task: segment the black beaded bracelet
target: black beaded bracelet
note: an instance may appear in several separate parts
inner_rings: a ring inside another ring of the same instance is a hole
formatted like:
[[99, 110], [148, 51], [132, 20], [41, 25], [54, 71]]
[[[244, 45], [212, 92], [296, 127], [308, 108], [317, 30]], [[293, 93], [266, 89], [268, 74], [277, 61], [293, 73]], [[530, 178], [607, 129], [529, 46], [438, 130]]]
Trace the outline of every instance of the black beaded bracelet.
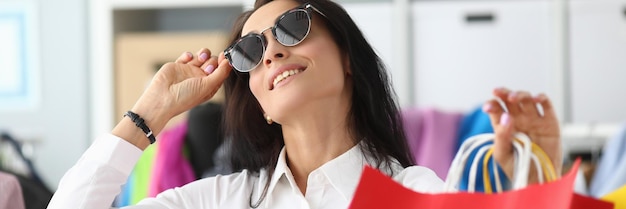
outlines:
[[154, 135], [150, 128], [146, 125], [144, 119], [142, 118], [137, 114], [131, 111], [127, 111], [124, 115], [124, 116], [128, 116], [131, 120], [131, 121], [135, 123], [135, 125], [141, 129], [146, 135], [150, 142], [150, 144], [153, 144], [156, 140]]

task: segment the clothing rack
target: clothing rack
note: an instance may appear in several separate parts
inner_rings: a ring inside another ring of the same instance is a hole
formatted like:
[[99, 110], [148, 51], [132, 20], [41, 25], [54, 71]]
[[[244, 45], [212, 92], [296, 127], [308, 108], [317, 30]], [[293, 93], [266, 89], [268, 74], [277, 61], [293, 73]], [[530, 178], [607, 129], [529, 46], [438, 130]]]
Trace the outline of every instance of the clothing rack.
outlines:
[[33, 164], [31, 160], [34, 153], [34, 145], [40, 142], [37, 138], [28, 139], [28, 140], [14, 138], [13, 136], [6, 132], [0, 131], [0, 155], [5, 159], [0, 159], [0, 171], [13, 175], [19, 180], [20, 188], [23, 194], [23, 200], [26, 209], [33, 208], [45, 208], [49, 203], [52, 197], [53, 193], [45, 184]]
[[[37, 172], [32, 162], [32, 158], [34, 154], [33, 141], [31, 140], [27, 141], [21, 140], [16, 139], [10, 134], [6, 132], [0, 132], [0, 147], [0, 155], [4, 158], [0, 162], [0, 169], [5, 169], [11, 172], [16, 173], [33, 178], [36, 181], [43, 184], [43, 181]], [[8, 153], [1, 153], [6, 152]]]
[[576, 153], [584, 153], [599, 154], [607, 140], [615, 135], [623, 125], [618, 123], [575, 123], [571, 124], [566, 124], [562, 125], [561, 134], [563, 141], [563, 147], [565, 154]]

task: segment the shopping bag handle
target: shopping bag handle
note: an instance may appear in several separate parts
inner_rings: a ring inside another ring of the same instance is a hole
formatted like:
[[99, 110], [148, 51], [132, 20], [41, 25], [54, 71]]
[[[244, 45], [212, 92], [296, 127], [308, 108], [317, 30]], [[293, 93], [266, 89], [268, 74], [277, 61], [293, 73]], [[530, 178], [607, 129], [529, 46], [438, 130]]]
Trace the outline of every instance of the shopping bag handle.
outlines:
[[[469, 138], [464, 142], [454, 158], [449, 170], [444, 187], [445, 191], [452, 192], [458, 191], [459, 184], [466, 166], [468, 160], [472, 160], [469, 170], [468, 192], [475, 192], [477, 178], [482, 178], [477, 176], [478, 164], [481, 162], [487, 162], [493, 152], [493, 142], [495, 139], [495, 135], [491, 133], [481, 134]], [[512, 189], [518, 189], [523, 188], [528, 185], [528, 177], [530, 173], [530, 166], [534, 165], [537, 172], [539, 183], [556, 180], [556, 173], [550, 159], [540, 147], [531, 141], [531, 140], [525, 133], [515, 133], [513, 142], [514, 152], [514, 171], [512, 179]], [[492, 170], [496, 179], [495, 184], [495, 192], [503, 192], [503, 187], [499, 177], [499, 172], [496, 166], [492, 166]], [[469, 159], [471, 155], [477, 149], [474, 159]], [[489, 180], [482, 182], [491, 188]], [[483, 169], [488, 169], [484, 165]], [[488, 176], [487, 172], [483, 173]]]

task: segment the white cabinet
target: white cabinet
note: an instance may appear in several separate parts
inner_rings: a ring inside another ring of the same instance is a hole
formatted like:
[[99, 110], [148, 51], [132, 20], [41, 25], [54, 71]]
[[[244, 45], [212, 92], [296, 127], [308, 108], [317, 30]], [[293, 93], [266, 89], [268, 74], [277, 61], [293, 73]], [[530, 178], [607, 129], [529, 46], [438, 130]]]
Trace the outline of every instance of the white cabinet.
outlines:
[[217, 7], [226, 6], [241, 6], [246, 3], [250, 4], [254, 4], [248, 0], [110, 0], [111, 6], [116, 9], [136, 9], [159, 8], [167, 8], [167, 9], [184, 7], [182, 8], [204, 7], [219, 6]]
[[[116, 61], [113, 56], [116, 50], [114, 46], [117, 42], [120, 34], [131, 33], [158, 33], [163, 32], [167, 33], [194, 32], [206, 33], [210, 31], [228, 33], [232, 27], [232, 23], [244, 8], [250, 7], [253, 2], [248, 0], [119, 0], [103, 1], [99, 0], [91, 0], [89, 6], [90, 20], [89, 24], [90, 46], [90, 98], [93, 110], [91, 116], [91, 138], [95, 139], [100, 134], [110, 132], [120, 115], [119, 110], [115, 110], [115, 87], [116, 77], [114, 70]], [[208, 47], [209, 43], [198, 43], [197, 48], [187, 49], [195, 53], [200, 47]], [[163, 62], [175, 59], [182, 51], [171, 52], [173, 58], [165, 60]], [[159, 48], [153, 46], [145, 50], [157, 50], [167, 53], [166, 49]], [[219, 52], [224, 48], [210, 50]]]
[[492, 88], [503, 86], [515, 89], [523, 89], [536, 93], [543, 92], [549, 95], [558, 93], [552, 85], [556, 51], [554, 46], [555, 32], [553, 28], [554, 5], [547, 1], [417, 1], [412, 4], [413, 40], [413, 79], [414, 97], [418, 106], [434, 106], [446, 109], [459, 110], [468, 110], [478, 106], [491, 97]]
[[619, 122], [626, 121], [626, 0], [571, 0], [570, 5], [570, 66], [571, 70], [572, 118], [573, 122]]

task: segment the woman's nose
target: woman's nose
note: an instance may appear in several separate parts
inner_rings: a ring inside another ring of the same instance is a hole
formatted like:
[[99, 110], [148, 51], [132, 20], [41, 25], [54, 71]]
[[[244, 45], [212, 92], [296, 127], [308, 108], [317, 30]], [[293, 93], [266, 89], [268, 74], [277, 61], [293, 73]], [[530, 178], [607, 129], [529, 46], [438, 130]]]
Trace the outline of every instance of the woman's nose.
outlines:
[[267, 43], [267, 47], [264, 56], [264, 62], [263, 60], [264, 65], [268, 66], [273, 62], [280, 59], [284, 58], [288, 56], [288, 51], [287, 47], [278, 42], [272, 35], [271, 33], [267, 33], [266, 37]]

